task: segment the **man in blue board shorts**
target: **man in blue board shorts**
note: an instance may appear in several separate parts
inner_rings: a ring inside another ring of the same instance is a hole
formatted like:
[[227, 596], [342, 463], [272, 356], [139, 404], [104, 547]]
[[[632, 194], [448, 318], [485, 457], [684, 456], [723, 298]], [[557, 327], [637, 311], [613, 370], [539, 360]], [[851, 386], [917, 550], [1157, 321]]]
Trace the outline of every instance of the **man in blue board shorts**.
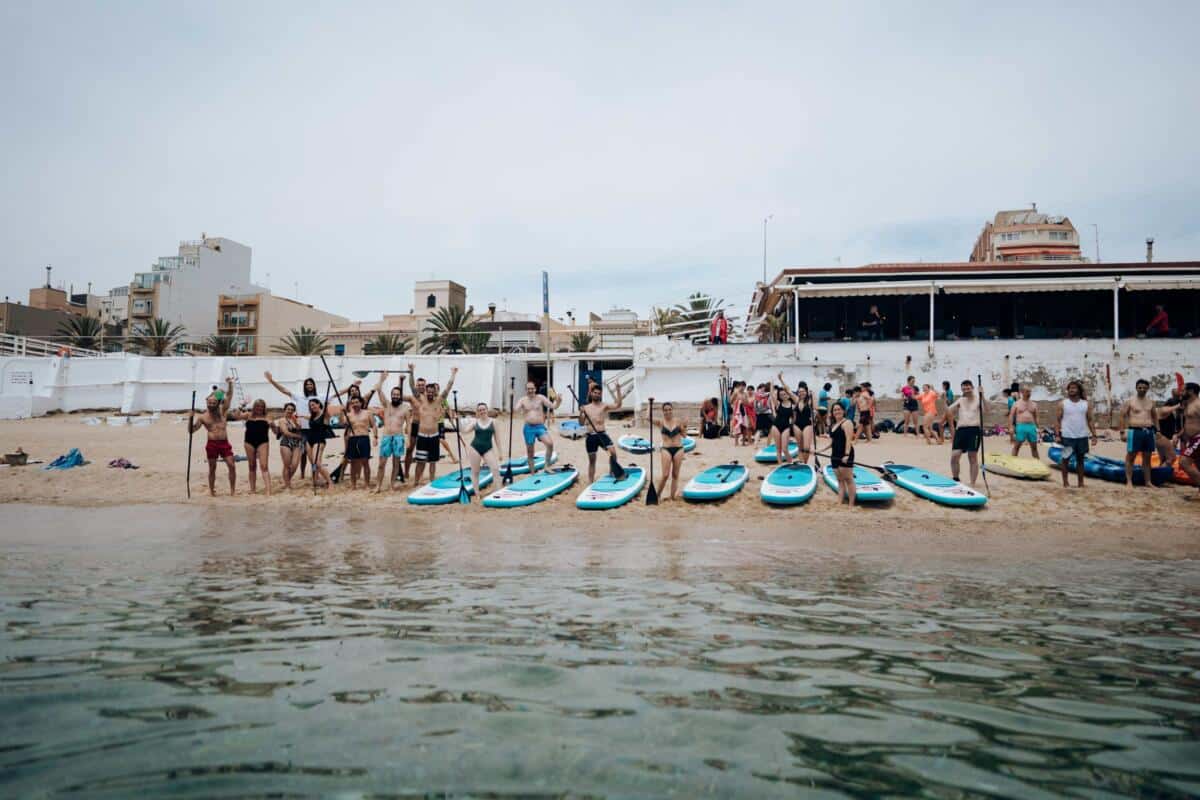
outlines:
[[523, 436], [525, 443], [530, 474], [535, 473], [535, 445], [540, 440], [545, 446], [545, 467], [550, 467], [553, 455], [554, 444], [546, 425], [547, 410], [556, 409], [561, 405], [562, 397], [557, 395], [553, 402], [545, 396], [538, 393], [536, 385], [532, 380], [526, 383], [526, 395], [516, 403], [513, 414], [524, 414]]
[[1144, 483], [1145, 487], [1152, 487], [1151, 476], [1151, 456], [1156, 448], [1155, 404], [1153, 398], [1148, 396], [1149, 382], [1140, 378], [1135, 385], [1135, 396], [1126, 400], [1121, 408], [1121, 426], [1124, 432], [1127, 448], [1125, 462], [1126, 488], [1133, 488], [1133, 471], [1137, 456], [1141, 454]]

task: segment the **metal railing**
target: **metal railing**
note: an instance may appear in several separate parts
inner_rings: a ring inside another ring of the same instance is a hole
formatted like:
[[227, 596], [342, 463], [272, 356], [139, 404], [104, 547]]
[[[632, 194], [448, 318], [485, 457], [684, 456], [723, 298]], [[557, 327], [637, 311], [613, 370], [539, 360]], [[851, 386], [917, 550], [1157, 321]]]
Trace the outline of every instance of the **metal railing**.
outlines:
[[0, 355], [40, 357], [66, 355], [73, 357], [100, 357], [106, 355], [102, 351], [73, 347], [66, 343], [9, 334], [0, 334]]

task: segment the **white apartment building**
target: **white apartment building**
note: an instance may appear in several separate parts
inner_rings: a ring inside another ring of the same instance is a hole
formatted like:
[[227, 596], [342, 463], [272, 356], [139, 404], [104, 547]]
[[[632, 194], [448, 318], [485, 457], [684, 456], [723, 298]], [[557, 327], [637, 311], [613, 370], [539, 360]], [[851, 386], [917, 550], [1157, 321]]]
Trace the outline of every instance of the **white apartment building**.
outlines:
[[123, 325], [128, 319], [128, 312], [130, 289], [129, 285], [122, 285], [111, 289], [107, 296], [100, 296], [99, 301], [99, 316], [102, 322], [107, 325]]
[[201, 240], [180, 242], [177, 256], [160, 257], [149, 271], [135, 273], [129, 288], [128, 314], [132, 333], [153, 318], [161, 318], [173, 325], [183, 325], [187, 341], [194, 342], [217, 333], [217, 321], [214, 311], [221, 295], [257, 294], [268, 291], [251, 283], [251, 247], [223, 237], [208, 237], [203, 234]]

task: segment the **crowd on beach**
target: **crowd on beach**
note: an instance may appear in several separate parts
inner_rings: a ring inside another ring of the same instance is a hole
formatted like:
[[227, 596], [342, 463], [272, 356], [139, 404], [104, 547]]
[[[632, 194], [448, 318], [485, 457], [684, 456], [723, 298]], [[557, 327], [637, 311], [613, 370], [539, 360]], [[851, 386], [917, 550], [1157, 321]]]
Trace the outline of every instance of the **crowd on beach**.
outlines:
[[[984, 434], [1007, 434], [1013, 457], [1027, 445], [1033, 459], [1039, 459], [1038, 442], [1051, 441], [1061, 446], [1059, 464], [1064, 487], [1072, 470], [1083, 487], [1085, 458], [1099, 437], [1095, 412], [1079, 380], [1068, 381], [1064, 397], [1054, 403], [1054, 420], [1044, 420], [1028, 386], [1015, 383], [1003, 391], [1007, 424], [984, 430], [985, 399], [973, 380], [941, 381], [941, 389], [910, 376], [899, 390], [903, 409], [899, 422], [880, 419], [874, 387], [867, 381], [835, 393], [830, 382], [814, 392], [803, 379], [792, 388], [780, 372], [774, 384], [722, 380], [722, 395], [702, 401], [697, 428], [676, 414], [673, 402], [661, 403], [656, 421], [661, 463], [657, 492], [665, 499], [678, 499], [687, 436], [730, 437], [735, 446], [773, 445], [777, 464], [808, 463], [825, 455], [836, 472], [841, 497], [853, 503], [855, 450], [887, 433], [922, 437], [927, 446], [951, 444], [949, 464], [953, 480], [960, 480], [962, 457], [967, 456], [970, 486], [977, 484]], [[270, 443], [273, 433], [282, 461], [282, 485], [288, 490], [309, 471], [314, 491], [338, 483], [379, 492], [416, 487], [434, 480], [443, 457], [471, 475], [471, 486], [478, 487], [481, 468], [501, 472], [495, 412], [485, 403], [476, 404], [472, 414], [459, 410], [454, 389], [456, 367], [444, 387], [416, 376], [411, 363], [396, 385], [386, 389], [389, 372], [381, 371], [376, 385], [365, 392], [359, 379], [328, 403], [317, 394], [317, 381], [308, 377], [295, 391], [265, 373], [266, 380], [286, 398], [281, 415], [271, 416], [264, 398], [232, 409], [233, 377], [206, 397], [206, 409], [189, 417], [189, 434], [205, 428], [209, 492], [215, 496], [218, 464], [227, 464], [230, 494], [236, 493], [236, 462], [227, 424], [231, 419], [245, 422], [244, 448], [252, 494], [260, 477], [266, 494], [271, 494]], [[1121, 404], [1119, 434], [1126, 444], [1126, 484], [1132, 488], [1139, 459], [1146, 487], [1151, 487], [1151, 456], [1178, 467], [1200, 488], [1200, 384], [1188, 383], [1175, 387], [1161, 404], [1149, 395], [1150, 382], [1138, 380], [1134, 394]], [[521, 418], [520, 439], [525, 453], [514, 453], [510, 427], [507, 459], [519, 458], [530, 473], [552, 467], [555, 444], [550, 425], [564, 398], [529, 381], [520, 400], [510, 400], [511, 419]], [[624, 410], [621, 387], [590, 382], [579, 402], [578, 420], [585, 438], [589, 484], [596, 479], [596, 459], [602, 450], [618, 471], [616, 446], [607, 429], [611, 413]], [[325, 449], [339, 427], [345, 444], [341, 463], [331, 471], [324, 464]], [[372, 482], [372, 447], [378, 452]], [[540, 444], [545, 461], [534, 458]]]

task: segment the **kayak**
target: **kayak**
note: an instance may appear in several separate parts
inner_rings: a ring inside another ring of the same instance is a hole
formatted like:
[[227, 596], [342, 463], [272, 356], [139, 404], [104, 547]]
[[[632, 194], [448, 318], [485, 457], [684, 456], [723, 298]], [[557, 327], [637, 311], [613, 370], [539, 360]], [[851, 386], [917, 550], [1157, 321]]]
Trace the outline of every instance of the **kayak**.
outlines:
[[573, 466], [551, 467], [543, 472], [526, 477], [506, 487], [495, 491], [483, 499], [482, 504], [489, 508], [505, 508], [532, 505], [555, 495], [570, 487], [578, 478], [578, 472]]
[[653, 449], [648, 439], [644, 437], [627, 434], [618, 438], [618, 447], [629, 452], [636, 454], [645, 454], [651, 452]]
[[609, 474], [597, 480], [587, 487], [577, 498], [576, 504], [579, 509], [599, 510], [616, 508], [628, 502], [638, 495], [646, 483], [646, 473], [641, 467], [631, 465], [626, 468], [625, 475], [618, 480]]
[[734, 462], [712, 467], [693, 477], [686, 485], [683, 491], [684, 499], [694, 501], [708, 501], [726, 498], [738, 492], [748, 480], [749, 473], [746, 466]]
[[[417, 489], [408, 495], [407, 499], [408, 503], [418, 505], [432, 505], [452, 503], [459, 499], [460, 474], [469, 496], [475, 493], [469, 468], [465, 468], [437, 478], [430, 483]], [[481, 488], [487, 488], [494, 480], [489, 468], [481, 468], [479, 482]]]
[[[508, 460], [500, 462], [500, 470], [503, 475], [507, 468], [511, 462], [512, 468], [512, 474], [517, 475], [529, 474], [528, 460], [526, 456], [514, 459]], [[535, 469], [539, 471], [545, 468], [545, 456], [542, 454], [535, 455], [534, 462]], [[551, 459], [551, 464], [557, 462], [559, 453], [555, 452]]]
[[573, 440], [581, 438], [587, 433], [587, 429], [576, 420], [563, 420], [558, 426], [560, 435]]
[[[883, 502], [892, 500], [895, 495], [894, 489], [879, 476], [875, 473], [863, 467], [855, 466], [853, 472], [856, 490], [856, 502], [860, 503], [869, 502]], [[823, 470], [823, 475], [826, 485], [833, 491], [838, 492], [837, 478], [833, 466], [827, 464]]]
[[[777, 463], [777, 448], [775, 444], [770, 444], [757, 451], [754, 458], [757, 463]], [[788, 453], [793, 459], [799, 456], [799, 446], [794, 442], [789, 442], [788, 449]]]
[[[1194, 485], [1192, 479], [1183, 469], [1180, 465], [1180, 459], [1177, 455], [1170, 464], [1173, 470], [1172, 478], [1174, 482], [1185, 485]], [[1161, 460], [1158, 454], [1154, 453], [1151, 457], [1151, 462], [1152, 468], [1162, 466]], [[1140, 470], [1140, 458], [1135, 468]]]
[[984, 469], [990, 473], [1015, 478], [1030, 480], [1043, 480], [1051, 476], [1051, 471], [1047, 466], [1037, 459], [1029, 457], [1023, 457], [1002, 453], [986, 453], [984, 460]]
[[768, 474], [761, 487], [760, 494], [762, 501], [772, 505], [796, 505], [808, 501], [814, 494], [817, 484], [816, 472], [808, 464], [786, 464], [777, 467]]
[[[1125, 461], [1096, 455], [1089, 453], [1084, 458], [1084, 474], [1090, 477], [1121, 483], [1125, 483]], [[1168, 482], [1172, 477], [1173, 469], [1169, 466], [1160, 465], [1151, 469], [1151, 481], [1156, 485]], [[1048, 456], [1055, 464], [1062, 464], [1062, 446], [1055, 445], [1049, 448]], [[1144, 485], [1144, 479], [1139, 459], [1133, 471], [1132, 480], [1135, 485]], [[1073, 455], [1068, 466], [1074, 470], [1076, 462]]]
[[958, 507], [982, 507], [988, 500], [987, 496], [949, 477], [919, 467], [885, 462], [884, 466], [892, 476], [894, 482], [919, 496], [940, 504]]

